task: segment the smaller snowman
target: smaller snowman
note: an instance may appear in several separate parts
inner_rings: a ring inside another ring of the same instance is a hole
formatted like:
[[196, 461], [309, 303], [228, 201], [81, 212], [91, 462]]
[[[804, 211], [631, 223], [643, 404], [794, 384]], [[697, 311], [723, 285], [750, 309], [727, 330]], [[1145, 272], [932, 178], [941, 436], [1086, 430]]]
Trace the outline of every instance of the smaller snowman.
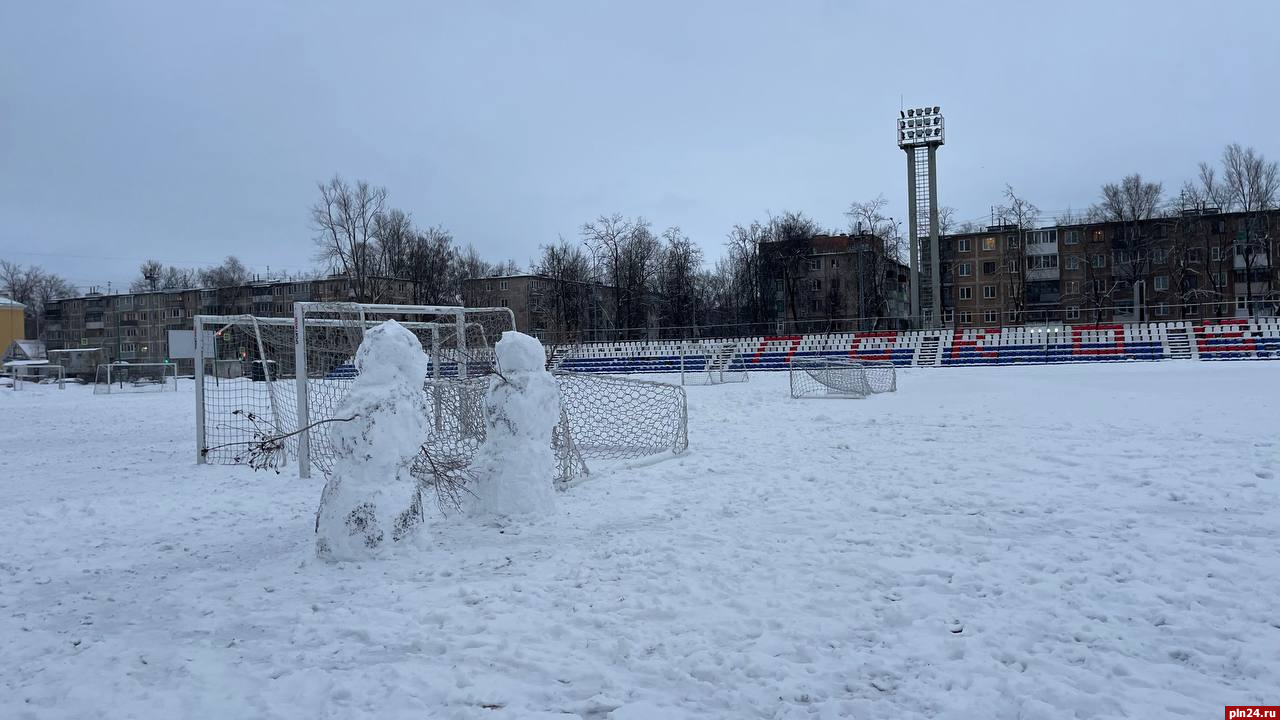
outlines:
[[499, 375], [492, 379], [484, 401], [486, 436], [473, 461], [474, 480], [468, 504], [468, 515], [499, 520], [516, 516], [546, 515], [554, 512], [556, 504], [553, 482], [556, 470], [556, 461], [552, 446], [552, 435], [560, 416], [559, 388], [555, 378], [545, 369], [546, 351], [536, 338], [514, 331], [505, 331], [495, 347]]
[[329, 433], [336, 456], [323, 491], [316, 524], [318, 557], [331, 560], [353, 560], [373, 557], [384, 552], [391, 542], [411, 536], [421, 522], [417, 482], [409, 470], [429, 432], [429, 421], [422, 387], [430, 363], [415, 335], [391, 319], [367, 331], [354, 359], [358, 372], [347, 397], [335, 413], [335, 418], [355, 418], [329, 424]]

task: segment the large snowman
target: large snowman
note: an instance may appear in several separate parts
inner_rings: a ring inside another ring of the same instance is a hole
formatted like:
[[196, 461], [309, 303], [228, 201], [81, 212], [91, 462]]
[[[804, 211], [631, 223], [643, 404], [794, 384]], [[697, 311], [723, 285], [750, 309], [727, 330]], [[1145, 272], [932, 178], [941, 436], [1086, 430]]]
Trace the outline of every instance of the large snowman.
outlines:
[[551, 440], [560, 416], [559, 390], [555, 378], [545, 369], [546, 351], [537, 339], [515, 331], [505, 331], [495, 348], [499, 374], [491, 380], [485, 399], [486, 436], [471, 465], [474, 477], [467, 509], [470, 516], [498, 520], [517, 516], [542, 515], [554, 512], [556, 503], [553, 481], [557, 468]]

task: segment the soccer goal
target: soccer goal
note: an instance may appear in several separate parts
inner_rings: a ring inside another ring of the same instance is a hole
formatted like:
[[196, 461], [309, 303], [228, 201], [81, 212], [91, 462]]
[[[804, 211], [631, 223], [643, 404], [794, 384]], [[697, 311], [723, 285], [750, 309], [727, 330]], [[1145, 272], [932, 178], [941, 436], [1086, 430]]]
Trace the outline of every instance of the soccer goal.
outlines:
[[[197, 461], [205, 464], [254, 464], [252, 448], [266, 437], [290, 435], [281, 445], [282, 456], [296, 460], [301, 477], [309, 477], [313, 467], [327, 473], [335, 456], [327, 430], [358, 372], [352, 361], [366, 329], [393, 318], [415, 333], [429, 356], [430, 370], [424, 381], [424, 400], [431, 418], [431, 432], [412, 471], [425, 484], [430, 484], [434, 473], [456, 473], [467, 466], [484, 437], [483, 397], [494, 376], [494, 346], [503, 331], [515, 329], [510, 309], [297, 303], [294, 318], [239, 316], [196, 316], [196, 364]], [[607, 376], [556, 373], [562, 396], [561, 421], [553, 435], [561, 485], [587, 474], [585, 459], [622, 459], [644, 457], [666, 451], [677, 453], [687, 448], [687, 413], [684, 389], [675, 385]]]
[[98, 365], [95, 376], [94, 394], [139, 393], [173, 391], [177, 391], [177, 365], [172, 363], [132, 363], [124, 361]]
[[5, 371], [10, 377], [12, 390], [20, 390], [26, 384], [48, 385], [56, 385], [60, 389], [65, 389], [65, 370], [61, 365], [41, 363], [39, 364], [16, 364], [6, 367]]
[[873, 394], [896, 391], [896, 368], [891, 362], [859, 361], [840, 358], [818, 357], [794, 357], [790, 363], [789, 374], [791, 397], [796, 398], [824, 397], [861, 399]]
[[294, 304], [294, 317], [202, 316], [195, 317], [198, 462], [244, 463], [246, 448], [262, 435], [288, 435], [287, 456], [297, 459], [300, 477], [310, 477], [313, 460], [324, 470], [331, 454], [326, 421], [332, 419], [357, 373], [353, 360], [366, 329], [393, 318], [418, 336], [430, 359], [430, 379], [479, 376], [493, 368], [493, 345], [504, 331], [516, 328], [511, 309], [311, 302]]
[[679, 370], [682, 385], [710, 385], [728, 383], [747, 382], [748, 375], [744, 365], [738, 355], [738, 344], [734, 342], [718, 342], [682, 341], [680, 345]]

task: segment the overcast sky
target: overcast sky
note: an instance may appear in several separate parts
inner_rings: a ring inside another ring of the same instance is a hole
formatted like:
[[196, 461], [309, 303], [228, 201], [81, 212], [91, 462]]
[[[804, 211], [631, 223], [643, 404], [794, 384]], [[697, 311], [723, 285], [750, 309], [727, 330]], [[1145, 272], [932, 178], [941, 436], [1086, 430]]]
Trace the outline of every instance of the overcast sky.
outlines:
[[604, 212], [642, 215], [657, 226], [679, 225], [714, 258], [732, 224], [787, 210], [804, 211], [825, 226], [843, 230], [848, 203], [885, 194], [895, 217], [905, 217], [905, 160], [895, 143], [894, 122], [900, 105], [941, 105], [947, 121], [947, 144], [940, 152], [940, 198], [964, 219], [984, 219], [1008, 182], [1048, 213], [1093, 202], [1100, 184], [1137, 170], [1174, 192], [1200, 160], [1213, 159], [1234, 140], [1276, 157], [1280, 105], [1276, 2], [876, 2], [257, 2], [13, 2], [0, 4], [0, 257], [42, 265], [83, 286], [128, 283], [142, 259], [202, 266], [234, 253], [257, 271], [311, 268], [314, 251], [306, 214], [319, 182], [336, 174], [388, 187], [391, 201], [424, 225], [442, 224], [493, 261], [511, 258], [525, 266], [540, 244], [576, 235], [580, 224]]

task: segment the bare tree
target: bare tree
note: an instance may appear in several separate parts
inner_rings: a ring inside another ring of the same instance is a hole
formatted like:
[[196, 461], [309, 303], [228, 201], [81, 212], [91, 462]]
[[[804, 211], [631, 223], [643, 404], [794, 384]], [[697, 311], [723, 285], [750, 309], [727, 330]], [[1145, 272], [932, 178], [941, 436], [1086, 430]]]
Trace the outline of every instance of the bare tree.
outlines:
[[[702, 251], [676, 225], [667, 229], [662, 235], [663, 245], [658, 262], [656, 283], [659, 302], [659, 326], [674, 328], [687, 328], [697, 325], [699, 300], [698, 285], [699, 274], [702, 263]], [[676, 337], [682, 336], [682, 332], [676, 331]]]
[[1005, 312], [1013, 312], [1020, 322], [1024, 317], [1029, 298], [1029, 279], [1028, 231], [1035, 229], [1039, 224], [1041, 212], [1038, 206], [1016, 193], [1012, 185], [1006, 184], [1004, 194], [1005, 202], [995, 208], [998, 225], [1015, 227], [1017, 233], [1012, 240], [1003, 236], [996, 239], [1001, 245], [1001, 266], [998, 270], [1006, 291], [1005, 296], [1007, 300], [1004, 306]]
[[762, 262], [766, 284], [763, 293], [767, 301], [781, 293], [784, 304], [784, 314], [790, 317], [793, 328], [799, 328], [799, 308], [801, 301], [811, 299], [810, 290], [802, 286], [813, 249], [813, 239], [822, 232], [816, 223], [801, 212], [786, 212], [781, 215], [771, 218], [767, 226], [767, 253], [762, 252]]
[[0, 294], [24, 305], [24, 334], [34, 338], [44, 339], [45, 335], [45, 315], [48, 304], [56, 300], [74, 295], [75, 289], [68, 281], [57, 275], [44, 271], [39, 265], [24, 266], [10, 261], [0, 260]]
[[533, 272], [544, 277], [548, 286], [531, 296], [531, 309], [546, 321], [554, 344], [578, 342], [581, 338], [581, 332], [590, 326], [592, 306], [596, 303], [599, 286], [594, 281], [591, 259], [581, 246], [570, 242], [561, 237], [557, 243], [542, 246], [539, 258], [533, 264]]
[[370, 186], [366, 181], [359, 181], [353, 186], [336, 176], [327, 183], [318, 184], [321, 198], [310, 209], [312, 227], [317, 232], [315, 242], [319, 249], [317, 259], [327, 263], [332, 270], [346, 276], [351, 286], [354, 301], [359, 302], [377, 302], [377, 290], [371, 280], [383, 270], [383, 257], [376, 239], [379, 219], [385, 211], [387, 192], [385, 188]]
[[[1162, 207], [1163, 190], [1161, 183], [1144, 181], [1140, 174], [1135, 173], [1127, 176], [1118, 183], [1108, 183], [1103, 186], [1101, 200], [1094, 207], [1094, 213], [1105, 221], [1119, 224], [1113, 238], [1112, 277], [1122, 285], [1121, 289], [1128, 288], [1137, 294], [1151, 274], [1152, 262], [1157, 243], [1145, 222], [1157, 216]], [[1143, 314], [1146, 309], [1146, 297], [1138, 297], [1138, 307]], [[1141, 315], [1136, 320], [1145, 319]]]
[[139, 276], [132, 281], [128, 290], [133, 293], [154, 292], [159, 290], [182, 289], [195, 288], [199, 283], [199, 273], [192, 269], [173, 266], [167, 266], [155, 259], [144, 262], [139, 268]]
[[219, 288], [241, 286], [250, 280], [250, 274], [245, 266], [236, 256], [228, 256], [221, 265], [200, 270], [198, 274], [200, 284], [205, 287], [212, 288]]
[[[882, 194], [871, 200], [852, 203], [846, 212], [851, 236], [873, 239], [865, 250], [858, 251], [856, 257], [856, 315], [869, 319], [867, 329], [878, 329], [890, 314], [889, 302], [897, 272], [897, 265], [903, 262], [906, 249], [900, 222], [885, 214], [889, 203]], [[954, 221], [954, 208], [944, 208], [948, 213], [940, 212], [940, 218], [945, 217], [945, 222], [940, 219], [940, 229], [945, 235]], [[838, 301], [838, 296], [828, 299]]]
[[1280, 304], [1280, 298], [1277, 294], [1273, 266], [1275, 255], [1271, 231], [1272, 211], [1276, 209], [1280, 188], [1280, 166], [1254, 150], [1233, 143], [1224, 150], [1222, 157], [1224, 193], [1231, 207], [1244, 214], [1234, 245], [1234, 256], [1240, 260], [1245, 290], [1243, 295], [1248, 313], [1253, 315], [1259, 302], [1269, 300]]

